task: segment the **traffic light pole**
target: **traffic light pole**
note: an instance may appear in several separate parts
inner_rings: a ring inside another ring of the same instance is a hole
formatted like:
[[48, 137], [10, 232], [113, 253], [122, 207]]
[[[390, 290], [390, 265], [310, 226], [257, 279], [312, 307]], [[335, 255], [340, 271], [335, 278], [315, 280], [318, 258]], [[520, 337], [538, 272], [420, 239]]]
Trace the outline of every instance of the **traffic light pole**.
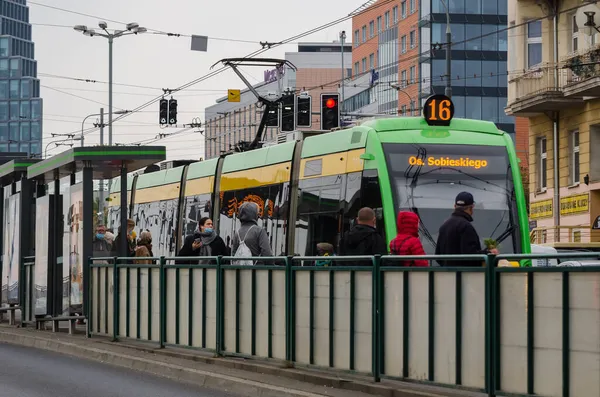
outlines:
[[108, 145], [112, 147], [112, 139], [113, 117], [113, 37], [109, 35], [108, 39], [109, 53], [109, 88], [108, 86], [109, 94], [109, 101], [108, 106], [109, 104], [108, 117], [108, 130], [109, 128], [108, 137]]

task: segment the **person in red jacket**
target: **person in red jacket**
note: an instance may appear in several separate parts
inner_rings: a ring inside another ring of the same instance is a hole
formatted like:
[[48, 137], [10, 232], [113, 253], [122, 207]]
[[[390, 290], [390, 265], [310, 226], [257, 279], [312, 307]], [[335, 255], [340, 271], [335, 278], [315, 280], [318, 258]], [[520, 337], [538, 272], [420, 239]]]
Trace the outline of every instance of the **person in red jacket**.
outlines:
[[[420, 256], [425, 255], [423, 247], [419, 239], [419, 234], [418, 230], [419, 224], [419, 219], [418, 215], [412, 212], [402, 211], [398, 214], [397, 225], [398, 234], [390, 243], [390, 250], [392, 255], [409, 255]], [[410, 261], [402, 261], [398, 264], [401, 266], [416, 266], [423, 267], [429, 265], [427, 260], [414, 260]]]

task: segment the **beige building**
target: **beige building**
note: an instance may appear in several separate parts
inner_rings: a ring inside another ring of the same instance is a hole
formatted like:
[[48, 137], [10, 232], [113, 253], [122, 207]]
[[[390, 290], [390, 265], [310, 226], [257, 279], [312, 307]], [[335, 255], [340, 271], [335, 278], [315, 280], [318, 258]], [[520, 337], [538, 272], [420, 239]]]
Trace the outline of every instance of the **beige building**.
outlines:
[[600, 34], [589, 22], [597, 24], [600, 30], [600, 8], [577, 0], [509, 0], [508, 96], [507, 115], [528, 117], [530, 123], [529, 144], [529, 164], [530, 218], [538, 229], [534, 234], [534, 243], [565, 242], [600, 242], [599, 220], [600, 206]]

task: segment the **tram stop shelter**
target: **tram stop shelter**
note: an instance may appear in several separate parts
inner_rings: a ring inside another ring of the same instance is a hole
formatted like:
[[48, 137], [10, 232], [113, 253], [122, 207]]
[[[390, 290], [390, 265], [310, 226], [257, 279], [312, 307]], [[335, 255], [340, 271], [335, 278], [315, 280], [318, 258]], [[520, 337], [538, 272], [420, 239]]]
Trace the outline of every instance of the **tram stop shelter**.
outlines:
[[27, 153], [11, 153], [0, 156], [0, 204], [0, 255], [2, 262], [0, 268], [1, 292], [0, 313], [10, 312], [10, 323], [14, 323], [15, 311], [25, 306], [25, 262], [29, 261], [34, 252], [33, 234], [31, 232], [34, 220], [32, 216], [36, 191], [41, 185], [40, 178], [28, 179], [28, 167], [39, 162], [39, 159], [27, 158]]
[[[109, 180], [120, 176], [120, 230], [126, 230], [128, 215], [128, 197], [127, 174], [165, 160], [167, 149], [163, 146], [96, 146], [92, 147], [76, 147], [29, 166], [27, 176], [31, 179], [42, 178], [45, 184], [54, 183], [55, 198], [52, 203], [47, 203], [51, 210], [56, 228], [54, 233], [48, 233], [48, 246], [63, 254], [63, 268], [70, 273], [73, 265], [70, 253], [75, 244], [79, 265], [82, 269], [83, 280], [87, 280], [89, 276], [89, 258], [93, 256], [94, 216], [94, 180]], [[75, 174], [82, 173], [81, 190], [77, 194], [78, 206], [71, 202], [71, 208], [64, 215], [60, 197], [60, 179], [71, 176], [71, 190], [75, 187]], [[62, 291], [49, 292], [44, 306], [48, 305], [46, 312], [38, 312], [36, 305], [36, 315], [59, 315], [65, 312], [65, 308], [60, 309], [63, 293], [62, 280], [49, 280], [49, 284]], [[78, 232], [82, 241], [80, 247], [75, 240], [69, 242], [69, 252], [62, 252], [62, 224], [60, 219], [74, 219], [74, 212], [78, 212], [77, 228], [82, 224], [81, 228]], [[86, 315], [88, 296], [87, 282], [78, 280], [77, 287], [83, 289], [82, 300], [70, 305], [69, 313]], [[122, 240], [119, 245], [121, 250], [118, 255], [122, 257], [127, 256], [126, 233], [119, 233]], [[47, 268], [59, 268], [58, 255], [48, 256]], [[53, 309], [50, 301], [54, 299]], [[73, 278], [80, 276], [71, 274]], [[73, 285], [68, 290], [72, 291]]]

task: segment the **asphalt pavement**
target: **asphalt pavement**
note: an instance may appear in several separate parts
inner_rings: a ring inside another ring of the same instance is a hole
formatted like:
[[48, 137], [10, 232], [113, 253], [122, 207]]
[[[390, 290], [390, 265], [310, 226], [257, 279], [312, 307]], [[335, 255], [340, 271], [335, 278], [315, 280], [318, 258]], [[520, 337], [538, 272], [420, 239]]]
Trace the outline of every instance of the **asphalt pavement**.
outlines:
[[81, 359], [43, 350], [0, 343], [0, 397], [45, 397], [53, 395], [64, 397], [130, 397], [134, 396], [151, 397], [234, 397], [231, 394], [176, 382], [136, 371]]

